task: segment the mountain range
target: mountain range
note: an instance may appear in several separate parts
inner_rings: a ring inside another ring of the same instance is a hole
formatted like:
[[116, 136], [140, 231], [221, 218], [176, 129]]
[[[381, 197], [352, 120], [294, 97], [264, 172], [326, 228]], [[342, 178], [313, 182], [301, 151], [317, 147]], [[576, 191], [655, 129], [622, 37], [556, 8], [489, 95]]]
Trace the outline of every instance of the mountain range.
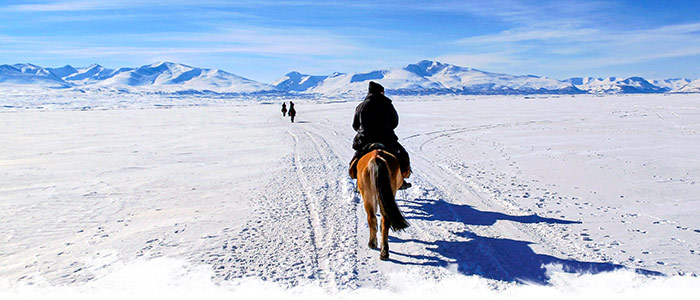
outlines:
[[250, 93], [264, 91], [276, 91], [274, 87], [219, 70], [198, 68], [176, 63], [162, 62], [134, 68], [109, 69], [96, 64], [82, 68], [76, 68], [69, 65], [59, 68], [45, 68], [31, 64], [0, 65], [0, 86], [6, 85], [17, 86], [37, 86], [51, 88], [95, 88], [112, 89], [129, 91], [166, 92], [193, 91], [208, 91], [220, 93]]
[[366, 93], [368, 81], [376, 81], [382, 84], [389, 94], [415, 95], [426, 94], [460, 94], [491, 95], [514, 94], [587, 94], [664, 93], [668, 92], [687, 93], [700, 93], [700, 79], [693, 80], [681, 78], [649, 81], [640, 77], [619, 78], [615, 77], [604, 78], [582, 77], [562, 80], [532, 75], [512, 75], [495, 73], [428, 60], [424, 60], [401, 68], [393, 68], [361, 73], [334, 73], [327, 75], [308, 75], [293, 71], [269, 84], [262, 83], [220, 70], [200, 68], [169, 62], [161, 62], [134, 68], [109, 69], [96, 64], [86, 67], [78, 68], [68, 65], [58, 68], [46, 68], [31, 64], [0, 65], [0, 87], [33, 87], [67, 89], [101, 89], [131, 92], [204, 92], [241, 94], [258, 93], [320, 94], [326, 96], [356, 95]]

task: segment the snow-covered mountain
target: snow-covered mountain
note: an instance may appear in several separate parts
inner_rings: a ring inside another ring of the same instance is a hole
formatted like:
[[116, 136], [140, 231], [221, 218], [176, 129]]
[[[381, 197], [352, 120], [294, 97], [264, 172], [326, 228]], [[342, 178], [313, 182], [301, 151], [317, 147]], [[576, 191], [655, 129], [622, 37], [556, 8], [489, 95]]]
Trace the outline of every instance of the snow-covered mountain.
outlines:
[[44, 68], [48, 71], [56, 76], [60, 78], [64, 78], [79, 71], [73, 67], [69, 65], [66, 65], [66, 66], [58, 68]]
[[420, 75], [449, 89], [460, 91], [467, 93], [486, 94], [494, 93], [499, 94], [504, 93], [508, 94], [513, 93], [517, 94], [524, 93], [556, 93], [561, 94], [580, 93], [577, 89], [569, 83], [550, 78], [531, 75], [521, 76], [486, 72], [472, 68], [468, 68], [432, 61], [425, 60], [415, 64], [409, 65], [404, 69]]
[[682, 93], [700, 93], [700, 79], [696, 79], [692, 81], [688, 83], [688, 84], [677, 90], [677, 92]]
[[219, 70], [198, 68], [176, 63], [166, 62], [160, 62], [154, 64], [133, 68], [109, 69], [96, 64], [83, 68], [75, 68], [69, 65], [59, 68], [43, 68], [39, 66], [28, 64], [17, 64], [13, 66], [6, 65], [0, 66], [0, 85], [39, 85], [43, 87], [58, 87], [101, 88], [137, 91], [171, 92], [192, 91], [210, 91], [220, 93], [249, 93], [265, 91], [276, 91], [274, 87]]
[[426, 60], [411, 64], [403, 68], [395, 68], [364, 73], [336, 73], [326, 76], [313, 76], [292, 72], [272, 84], [285, 91], [330, 95], [366, 93], [368, 81], [378, 81], [390, 92], [396, 94], [418, 94], [441, 93], [472, 94], [520, 94], [551, 93], [562, 94], [583, 93], [570, 83], [549, 78], [529, 75], [525, 76], [518, 76], [486, 72], [480, 70]]
[[0, 65], [0, 86], [31, 86], [51, 88], [62, 88], [69, 87], [70, 85], [49, 71], [41, 67], [30, 64], [17, 64], [13, 65]]
[[[105, 80], [110, 78], [116, 74], [115, 70], [105, 68], [97, 64], [92, 65], [84, 68], [74, 69], [76, 71], [61, 77], [65, 80], [75, 85], [82, 85], [99, 83], [100, 81]], [[123, 69], [126, 70], [133, 70], [131, 69]]]
[[672, 78], [668, 79], [658, 80], [654, 80], [648, 81], [651, 83], [656, 86], [666, 89], [668, 91], [678, 91], [692, 81], [691, 79], [683, 78]]
[[129, 89], [133, 88], [152, 91], [164, 91], [168, 92], [192, 90], [197, 91], [210, 91], [222, 93], [246, 93], [275, 90], [274, 87], [216, 69], [206, 69], [191, 67], [186, 65], [168, 62], [161, 62], [149, 65], [145, 65], [135, 69], [123, 68], [116, 70], [108, 70], [96, 65], [80, 74], [85, 76], [73, 75], [65, 79], [73, 83], [80, 80], [86, 84], [102, 87], [117, 87]]
[[286, 91], [296, 91], [294, 92], [304, 91], [314, 87], [324, 80], [333, 75], [325, 76], [315, 76], [302, 74], [298, 72], [293, 71], [278, 79], [270, 84], [278, 89]]
[[655, 85], [640, 77], [621, 78], [617, 77], [601, 78], [586, 77], [584, 78], [571, 78], [565, 81], [572, 83], [579, 89], [588, 93], [599, 94], [639, 93], [661, 93], [669, 90]]

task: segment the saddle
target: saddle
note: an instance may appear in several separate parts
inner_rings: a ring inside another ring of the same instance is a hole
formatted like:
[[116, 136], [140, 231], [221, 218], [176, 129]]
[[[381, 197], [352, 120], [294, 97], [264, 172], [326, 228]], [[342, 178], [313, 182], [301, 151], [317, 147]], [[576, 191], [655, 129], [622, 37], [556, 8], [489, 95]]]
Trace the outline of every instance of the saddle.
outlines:
[[362, 155], [363, 155], [374, 150], [378, 150], [376, 149], [387, 151], [389, 152], [389, 149], [382, 143], [371, 143], [367, 145], [362, 149]]
[[370, 143], [361, 149], [351, 162], [349, 169], [349, 176], [353, 179], [357, 179], [357, 172], [356, 165], [360, 158], [366, 154], [374, 150], [383, 150], [395, 156], [392, 150], [388, 149], [384, 144], [380, 143]]

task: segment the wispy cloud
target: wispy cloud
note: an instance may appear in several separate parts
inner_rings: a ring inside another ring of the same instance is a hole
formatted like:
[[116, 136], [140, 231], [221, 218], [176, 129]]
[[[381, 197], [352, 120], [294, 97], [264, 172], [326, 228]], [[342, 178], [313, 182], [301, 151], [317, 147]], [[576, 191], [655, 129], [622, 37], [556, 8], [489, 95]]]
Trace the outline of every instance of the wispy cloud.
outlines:
[[[88, 40], [84, 36], [77, 40], [69, 38], [56, 38], [48, 36], [32, 37], [18, 37], [6, 35], [0, 35], [0, 41], [6, 43], [5, 48], [24, 49], [27, 53], [36, 52], [66, 55], [89, 55], [97, 57], [115, 55], [174, 53], [204, 54], [211, 53], [243, 53], [263, 55], [338, 55], [344, 53], [351, 53], [358, 50], [358, 45], [339, 36], [321, 31], [298, 29], [283, 30], [279, 29], [249, 28], [206, 33], [177, 32], [146, 34], [114, 34], [95, 36]], [[126, 40], [138, 44], [150, 44], [147, 46], [127, 47], [119, 45]], [[174, 44], [179, 46], [160, 46], [157, 44]], [[109, 46], [111, 40], [115, 44]]]
[[59, 1], [55, 2], [39, 3], [29, 4], [11, 5], [6, 8], [7, 11], [30, 12], [50, 12], [73, 11], [104, 10], [102, 9], [115, 9], [127, 7], [137, 4], [137, 1], [120, 1], [122, 2], [114, 1]]
[[497, 53], [468, 54], [452, 54], [442, 55], [434, 58], [435, 60], [447, 63], [463, 66], [468, 66], [474, 68], [485, 68], [516, 64], [521, 64], [524, 62], [510, 53], [504, 52]]
[[516, 43], [526, 41], [568, 41], [572, 40], [581, 41], [588, 41], [592, 39], [601, 39], [599, 29], [587, 28], [561, 29], [562, 28], [553, 29], [537, 28], [535, 29], [529, 28], [524, 29], [506, 30], [496, 34], [483, 35], [465, 38], [455, 41], [454, 44], [465, 45], [483, 45], [505, 43]]
[[[692, 23], [655, 27], [657, 28], [631, 30], [622, 28], [614, 29], [598, 27], [548, 28], [518, 28], [506, 30], [493, 34], [468, 37], [455, 41], [454, 44], [459, 46], [460, 51], [479, 57], [489, 53], [499, 53], [508, 48], [508, 55], [502, 57], [513, 66], [521, 66], [525, 62], [532, 64], [545, 64], [554, 70], [599, 68], [647, 62], [659, 59], [700, 55], [700, 23]], [[487, 66], [495, 66], [504, 62], [486, 60]], [[457, 54], [450, 54], [446, 57], [453, 57]]]
[[247, 0], [234, 1], [216, 0], [201, 0], [197, 1], [181, 0], [171, 0], [167, 1], [151, 0], [103, 0], [97, 1], [75, 0], [62, 0], [60, 1], [48, 1], [41, 3], [21, 4], [8, 6], [3, 10], [7, 11], [26, 12], [73, 12], [103, 10], [114, 10], [144, 7], [216, 7], [220, 8], [241, 7], [298, 6], [303, 6], [326, 7], [332, 6], [341, 7], [368, 7], [373, 6], [371, 2], [323, 1], [288, 1], [266, 0], [251, 1]]

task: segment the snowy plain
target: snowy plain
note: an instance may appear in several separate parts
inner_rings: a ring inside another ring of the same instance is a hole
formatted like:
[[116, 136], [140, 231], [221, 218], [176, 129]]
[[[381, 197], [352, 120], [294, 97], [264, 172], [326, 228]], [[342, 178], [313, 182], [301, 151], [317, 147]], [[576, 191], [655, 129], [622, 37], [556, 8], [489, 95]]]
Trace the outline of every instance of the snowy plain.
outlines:
[[293, 98], [298, 112], [296, 124], [281, 116], [280, 102], [291, 100], [276, 97], [238, 98], [41, 90], [5, 90], [0, 98], [0, 293], [12, 297], [62, 295], [73, 298], [133, 295], [259, 295], [260, 291], [271, 295], [355, 298], [376, 295], [416, 298], [439, 295], [507, 298], [586, 298], [614, 294], [626, 298], [686, 297], [700, 292], [700, 144], [700, 99], [699, 95], [453, 96], [391, 96], [401, 117], [397, 134], [412, 158], [414, 187], [397, 194], [399, 204], [412, 226], [403, 232], [390, 234], [391, 261], [381, 262], [378, 251], [367, 249], [368, 231], [364, 210], [347, 173], [347, 163], [352, 154], [352, 113], [360, 99], [326, 98], [309, 100]]

